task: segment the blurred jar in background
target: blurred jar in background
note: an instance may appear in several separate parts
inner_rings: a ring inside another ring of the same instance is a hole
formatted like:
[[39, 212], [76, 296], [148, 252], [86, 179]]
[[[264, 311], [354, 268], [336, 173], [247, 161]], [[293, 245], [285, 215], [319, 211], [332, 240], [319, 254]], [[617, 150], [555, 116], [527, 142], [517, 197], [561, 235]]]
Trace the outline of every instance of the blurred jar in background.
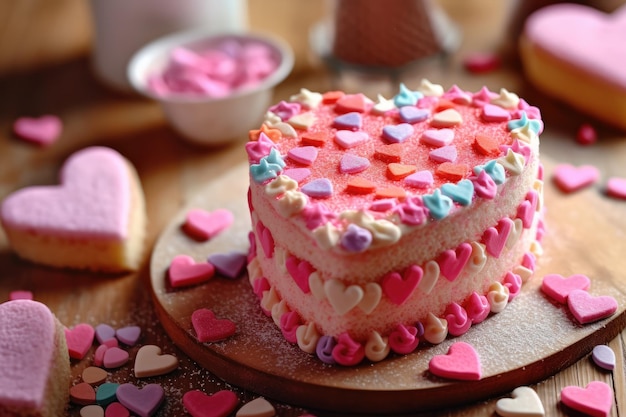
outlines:
[[247, 13], [247, 0], [91, 0], [91, 9], [94, 26], [94, 42], [92, 54], [92, 67], [97, 77], [108, 86], [121, 91], [130, 92], [131, 87], [127, 77], [127, 65], [132, 55], [145, 44], [164, 35], [187, 29], [200, 28], [216, 32], [240, 32], [246, 30], [248, 18]]

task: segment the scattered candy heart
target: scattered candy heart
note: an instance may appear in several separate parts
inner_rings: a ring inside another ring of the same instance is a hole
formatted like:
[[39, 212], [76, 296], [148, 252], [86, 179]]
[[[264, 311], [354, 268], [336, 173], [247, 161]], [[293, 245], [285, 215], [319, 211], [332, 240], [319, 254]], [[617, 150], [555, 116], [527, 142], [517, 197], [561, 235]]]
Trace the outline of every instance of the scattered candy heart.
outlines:
[[126, 326], [116, 330], [115, 335], [118, 340], [128, 346], [134, 346], [138, 341], [141, 334], [141, 328], [138, 326]]
[[146, 385], [141, 389], [130, 383], [126, 383], [119, 386], [116, 393], [118, 401], [129, 410], [141, 417], [149, 417], [154, 415], [165, 398], [165, 394], [163, 388], [157, 384], [150, 384]]
[[215, 272], [215, 266], [208, 262], [196, 262], [191, 256], [182, 254], [174, 257], [171, 262], [168, 271], [169, 283], [173, 288], [177, 288], [194, 285], [207, 281], [212, 278]]
[[211, 395], [207, 395], [201, 391], [197, 390], [185, 392], [182, 398], [182, 401], [186, 411], [194, 417], [226, 417], [232, 413], [237, 406], [238, 400], [236, 394], [228, 390], [221, 390]]
[[590, 124], [584, 122], [579, 128], [576, 135], [576, 139], [579, 144], [584, 145], [590, 145], [595, 143], [598, 139], [596, 129]]
[[110, 347], [104, 352], [103, 361], [103, 366], [108, 369], [111, 369], [120, 367], [127, 363], [129, 359], [129, 355], [128, 352], [118, 347]]
[[594, 362], [600, 367], [607, 370], [613, 370], [615, 367], [615, 360], [616, 362], [615, 354], [609, 346], [605, 345], [598, 345], [593, 348], [592, 354], [592, 358]]
[[325, 198], [331, 196], [333, 193], [333, 187], [331, 181], [326, 178], [319, 178], [307, 183], [301, 187], [301, 192], [311, 197], [318, 198]]
[[404, 178], [404, 183], [407, 185], [419, 188], [424, 188], [428, 187], [433, 184], [434, 180], [431, 172], [427, 170], [423, 170], [414, 173]]
[[104, 383], [98, 387], [96, 393], [96, 401], [99, 406], [105, 407], [110, 404], [116, 400], [116, 394], [119, 384], [117, 383]]
[[91, 404], [93, 405], [88, 405], [81, 408], [79, 412], [80, 416], [81, 417], [105, 417], [105, 412], [103, 408], [99, 405], [97, 405]]
[[82, 359], [86, 354], [92, 345], [94, 340], [95, 332], [94, 328], [90, 325], [85, 323], [81, 323], [70, 329], [65, 329], [66, 340], [70, 357], [74, 359]]
[[275, 417], [276, 411], [272, 405], [268, 401], [261, 397], [259, 397], [247, 403], [240, 408], [236, 413], [236, 417]]
[[607, 195], [612, 197], [626, 200], [626, 178], [610, 177], [607, 183], [607, 191], [606, 189]]
[[98, 385], [105, 381], [108, 375], [108, 373], [103, 369], [95, 366], [91, 366], [84, 369], [81, 375], [83, 381], [91, 385]]
[[108, 405], [105, 411], [105, 417], [130, 417], [130, 411], [120, 403], [118, 402], [112, 402], [112, 403]]
[[236, 324], [227, 319], [217, 319], [212, 311], [208, 309], [198, 309], [193, 312], [191, 318], [192, 324], [196, 334], [197, 339], [202, 343], [220, 341], [233, 335], [236, 331]]
[[94, 328], [96, 340], [101, 344], [105, 341], [115, 337], [115, 329], [107, 324], [99, 324]]
[[29, 291], [21, 290], [14, 290], [16, 291], [11, 291], [9, 294], [9, 301], [21, 299], [28, 300], [33, 300], [33, 293]]
[[549, 274], [544, 276], [541, 287], [542, 292], [549, 296], [556, 301], [564, 305], [567, 301], [567, 298], [570, 292], [576, 289], [583, 290], [587, 290], [590, 285], [590, 280], [587, 276], [580, 274], [576, 274], [566, 278], [558, 274]]
[[512, 391], [512, 398], [503, 398], [497, 401], [496, 406], [496, 413], [503, 417], [542, 417], [546, 414], [541, 400], [535, 391], [529, 387], [521, 386]]
[[569, 293], [567, 300], [568, 308], [575, 318], [580, 324], [585, 324], [597, 321], [608, 317], [614, 314], [618, 307], [617, 302], [612, 296], [593, 296], [583, 290], [574, 290]]
[[13, 125], [13, 130], [16, 135], [22, 139], [43, 146], [49, 145], [55, 142], [59, 137], [63, 128], [61, 119], [59, 117], [52, 115], [45, 115], [38, 118], [22, 117], [17, 119]]
[[226, 229], [233, 223], [234, 217], [231, 211], [224, 209], [217, 209], [211, 212], [201, 209], [196, 208], [188, 211], [186, 215], [185, 221], [182, 227], [185, 232], [192, 237], [201, 241], [205, 241], [213, 238]]
[[599, 381], [591, 381], [584, 389], [576, 386], [566, 386], [561, 391], [561, 402], [572, 409], [594, 417], [604, 417], [608, 416], [611, 410], [613, 401], [613, 392], [610, 386], [603, 382]]
[[178, 360], [175, 356], [168, 354], [162, 354], [160, 347], [153, 345], [144, 345], [137, 352], [134, 364], [134, 371], [135, 377], [140, 378], [163, 375], [172, 371], [178, 368]]
[[429, 158], [436, 162], [449, 162], [451, 163], [456, 161], [457, 157], [457, 151], [456, 147], [452, 145], [447, 145], [449, 146], [444, 146], [440, 148], [437, 148], [429, 152]]
[[352, 174], [361, 172], [367, 169], [370, 165], [369, 159], [352, 154], [346, 152], [342, 157], [340, 161], [340, 172], [345, 173]]
[[481, 372], [481, 364], [478, 354], [470, 344], [463, 342], [456, 342], [450, 346], [448, 353], [445, 355], [437, 355], [432, 358], [429, 363], [429, 371], [433, 374], [440, 377], [461, 380], [480, 380], [482, 375]]
[[299, 147], [293, 148], [288, 152], [288, 157], [292, 160], [303, 165], [309, 166], [313, 164], [316, 159], [318, 154], [318, 149], [314, 146], [303, 146]]
[[600, 174], [596, 167], [589, 165], [585, 165], [577, 167], [567, 164], [558, 164], [554, 170], [554, 183], [564, 192], [569, 193], [579, 190], [592, 184], [598, 180]]
[[478, 52], [469, 54], [463, 58], [463, 65], [466, 70], [472, 73], [479, 74], [491, 72], [496, 70], [500, 67], [501, 63], [500, 57], [494, 53], [485, 52], [483, 53]]
[[225, 253], [218, 253], [209, 255], [208, 261], [215, 269], [217, 273], [227, 278], [235, 279], [240, 277], [244, 271], [247, 264], [247, 255], [248, 254], [236, 251]]
[[85, 382], [82, 382], [77, 384], [70, 387], [70, 401], [76, 404], [81, 405], [86, 405], [95, 404], [96, 400], [96, 393], [93, 387], [89, 384]]

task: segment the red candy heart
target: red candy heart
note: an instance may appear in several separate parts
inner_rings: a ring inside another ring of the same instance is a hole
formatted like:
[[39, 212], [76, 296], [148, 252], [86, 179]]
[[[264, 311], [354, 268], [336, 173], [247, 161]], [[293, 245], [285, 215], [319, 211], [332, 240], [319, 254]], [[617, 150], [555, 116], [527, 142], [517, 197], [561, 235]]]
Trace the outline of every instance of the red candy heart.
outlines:
[[202, 262], [196, 263], [194, 259], [187, 255], [177, 255], [171, 262], [168, 272], [169, 281], [171, 286], [175, 288], [193, 285], [209, 280], [214, 275], [215, 267], [211, 264], [207, 262]]
[[407, 269], [402, 277], [398, 272], [391, 272], [383, 278], [382, 285], [383, 291], [392, 302], [398, 305], [400, 305], [404, 303], [417, 287], [423, 275], [423, 269], [417, 265], [413, 265]]
[[580, 324], [585, 324], [597, 321], [613, 315], [618, 307], [617, 302], [612, 296], [600, 296], [594, 297], [585, 291], [576, 289], [570, 292], [567, 301], [569, 310]]
[[238, 401], [237, 396], [231, 391], [225, 390], [219, 391], [210, 396], [198, 390], [194, 390], [184, 393], [182, 400], [183, 404], [188, 413], [195, 417], [225, 417], [231, 414], [237, 405]]
[[429, 363], [429, 371], [433, 374], [440, 377], [461, 380], [481, 380], [481, 366], [479, 356], [472, 346], [464, 342], [457, 342], [450, 346], [448, 353], [445, 355], [437, 355], [432, 358]]
[[57, 140], [61, 133], [62, 129], [62, 122], [57, 116], [51, 115], [46, 115], [38, 118], [33, 118], [23, 117], [16, 120], [13, 126], [13, 130], [16, 135], [25, 140], [34, 143], [44, 146], [51, 144]]
[[544, 293], [559, 303], [564, 304], [567, 302], [567, 298], [570, 292], [574, 290], [586, 290], [590, 287], [590, 282], [589, 278], [581, 274], [576, 274], [566, 278], [558, 274], [549, 274], [544, 277], [542, 282], [541, 289]]
[[70, 357], [74, 359], [82, 359], [86, 354], [90, 348], [92, 346], [95, 334], [95, 330], [91, 325], [82, 323], [70, 329], [65, 329], [66, 340]]
[[236, 330], [236, 324], [227, 319], [217, 319], [212, 311], [208, 309], [198, 309], [193, 312], [191, 318], [192, 324], [195, 331], [197, 339], [201, 342], [213, 342], [225, 339], [233, 335]]
[[592, 381], [584, 389], [576, 386], [567, 386], [561, 390], [561, 400], [563, 404], [577, 411], [596, 417], [605, 417], [609, 415], [613, 401], [613, 392], [609, 385], [600, 381]]

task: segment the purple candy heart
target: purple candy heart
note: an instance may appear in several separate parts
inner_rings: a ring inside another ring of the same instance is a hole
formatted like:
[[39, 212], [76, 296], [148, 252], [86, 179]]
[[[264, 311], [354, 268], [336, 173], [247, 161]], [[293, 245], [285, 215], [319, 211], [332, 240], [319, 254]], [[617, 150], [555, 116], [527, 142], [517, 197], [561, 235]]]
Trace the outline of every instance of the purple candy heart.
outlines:
[[165, 398], [165, 394], [163, 388], [157, 384], [150, 384], [146, 385], [141, 389], [130, 383], [120, 384], [116, 391], [117, 400], [125, 407], [129, 410], [141, 417], [149, 417], [153, 415], [159, 407]]
[[325, 198], [330, 197], [333, 193], [333, 188], [332, 184], [329, 179], [325, 178], [320, 178], [322, 179], [317, 179], [310, 182], [301, 187], [301, 191], [305, 194], [311, 197], [321, 198]]
[[370, 165], [370, 161], [366, 158], [355, 155], [353, 154], [347, 153], [342, 156], [340, 163], [340, 172], [352, 174], [361, 172], [367, 169]]
[[134, 346], [137, 342], [141, 334], [141, 328], [138, 326], [127, 326], [116, 330], [116, 336], [118, 340], [128, 346]]
[[426, 120], [430, 114], [429, 110], [425, 109], [418, 108], [414, 106], [404, 106], [400, 108], [399, 113], [400, 118], [403, 122], [410, 123], [417, 123]]
[[354, 224], [350, 224], [341, 239], [341, 246], [349, 252], [357, 253], [365, 251], [371, 244], [372, 240], [372, 235], [370, 231], [366, 229], [360, 227]]
[[413, 126], [407, 123], [403, 123], [396, 125], [388, 125], [383, 128], [383, 135], [389, 142], [396, 143], [400, 143], [404, 141], [411, 136], [414, 132]]
[[233, 279], [238, 278], [242, 275], [244, 269], [247, 263], [247, 254], [241, 252], [233, 251], [226, 253], [219, 253], [213, 254], [208, 257], [208, 262], [213, 265], [218, 273], [224, 277]]
[[605, 345], [598, 345], [593, 348], [592, 354], [592, 358], [595, 364], [604, 369], [609, 370], [613, 370], [615, 366], [616, 359], [613, 350], [609, 346]]
[[487, 104], [483, 107], [482, 116], [483, 120], [490, 122], [504, 122], [510, 120], [511, 117], [509, 112], [505, 109], [499, 106], [491, 104]]
[[456, 161], [457, 157], [457, 150], [455, 146], [451, 145], [449, 146], [445, 146], [432, 150], [429, 154], [430, 159], [436, 162], [452, 162]]
[[104, 341], [111, 339], [115, 337], [116, 332], [114, 328], [107, 324], [99, 324], [94, 328], [95, 332], [95, 337], [101, 345]]
[[357, 112], [351, 112], [339, 116], [334, 119], [333, 125], [335, 128], [342, 129], [359, 130], [362, 126], [362, 119], [361, 115]]

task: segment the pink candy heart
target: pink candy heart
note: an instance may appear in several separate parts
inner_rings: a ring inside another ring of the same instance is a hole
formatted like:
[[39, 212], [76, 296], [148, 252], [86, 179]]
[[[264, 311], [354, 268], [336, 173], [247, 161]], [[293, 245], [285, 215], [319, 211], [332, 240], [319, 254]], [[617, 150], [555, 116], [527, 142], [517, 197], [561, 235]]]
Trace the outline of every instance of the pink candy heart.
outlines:
[[607, 194], [610, 196], [621, 199], [626, 199], [626, 178], [612, 177], [607, 182]]
[[448, 353], [445, 355], [437, 355], [432, 358], [429, 363], [429, 371], [434, 375], [445, 378], [461, 380], [481, 380], [481, 366], [480, 359], [477, 353], [470, 344], [463, 342], [456, 342], [450, 346]]
[[467, 263], [472, 253], [472, 246], [468, 243], [462, 243], [454, 250], [446, 250], [440, 255], [437, 261], [438, 262], [441, 274], [445, 276], [451, 282], [455, 280], [461, 272]]
[[219, 391], [209, 396], [198, 390], [194, 390], [185, 393], [182, 399], [183, 405], [189, 414], [195, 417], [226, 417], [232, 413], [237, 406], [238, 400], [236, 394], [231, 391], [225, 390]]
[[486, 252], [497, 258], [499, 257], [503, 250], [509, 235], [513, 229], [514, 223], [510, 218], [506, 217], [499, 221], [497, 227], [490, 227], [483, 233], [483, 242], [486, 246]]
[[562, 191], [567, 193], [576, 191], [592, 184], [597, 181], [599, 177], [599, 170], [593, 166], [587, 165], [577, 167], [567, 164], [558, 164], [554, 171], [554, 182]]
[[367, 169], [370, 165], [369, 159], [352, 154], [346, 152], [342, 157], [340, 161], [340, 172], [345, 173], [352, 174], [361, 172]]
[[118, 368], [127, 363], [129, 359], [129, 354], [124, 350], [117, 347], [110, 347], [104, 352], [103, 359], [103, 366], [108, 369]]
[[210, 263], [206, 262], [200, 262], [196, 263], [194, 259], [187, 255], [177, 255], [171, 262], [168, 271], [168, 275], [170, 284], [173, 288], [177, 288], [187, 286], [198, 284], [206, 281], [213, 277], [216, 268]]
[[290, 255], [287, 259], [285, 263], [286, 268], [289, 273], [292, 277], [298, 286], [304, 293], [310, 293], [309, 281], [309, 277], [311, 273], [315, 272], [315, 268], [311, 264], [306, 261], [301, 261], [297, 258]]
[[580, 324], [585, 324], [597, 321], [608, 317], [614, 314], [618, 307], [617, 302], [612, 296], [593, 296], [583, 290], [576, 289], [570, 292], [567, 298], [568, 308], [575, 318]]
[[433, 161], [441, 163], [444, 162], [455, 162], [458, 156], [456, 146], [453, 145], [443, 146], [443, 147], [432, 150], [429, 154], [429, 158]]
[[34, 143], [44, 146], [54, 143], [60, 136], [62, 129], [62, 122], [59, 117], [52, 115], [45, 115], [38, 118], [23, 117], [16, 120], [13, 126], [13, 130], [16, 135], [25, 140]]
[[406, 301], [417, 287], [423, 275], [423, 269], [415, 264], [405, 270], [403, 277], [398, 272], [392, 272], [385, 276], [381, 284], [384, 293], [394, 304], [401, 305]]
[[81, 323], [70, 329], [65, 329], [66, 340], [70, 357], [74, 359], [82, 359], [86, 354], [92, 345], [94, 340], [95, 332], [94, 328], [90, 324]]
[[314, 146], [302, 146], [293, 148], [288, 151], [288, 157], [292, 160], [298, 163], [309, 166], [313, 164], [316, 159], [318, 154], [318, 149]]
[[544, 293], [559, 303], [564, 304], [567, 302], [567, 298], [570, 292], [577, 289], [580, 290], [587, 290], [590, 285], [590, 280], [587, 276], [580, 274], [576, 274], [566, 278], [558, 274], [548, 274], [543, 279], [541, 289]]
[[231, 211], [224, 209], [218, 209], [211, 212], [201, 209], [190, 209], [187, 213], [183, 229], [187, 234], [196, 239], [203, 241], [213, 238], [230, 226], [233, 222], [234, 218]]
[[336, 132], [334, 139], [337, 144], [346, 149], [352, 148], [368, 140], [369, 138], [368, 134], [363, 131], [358, 131], [340, 130]]
[[236, 324], [227, 319], [217, 319], [212, 311], [208, 309], [199, 309], [192, 312], [191, 321], [198, 340], [203, 343], [208, 342], [213, 342], [225, 339], [233, 335], [236, 330]]
[[566, 386], [561, 391], [561, 402], [572, 409], [594, 417], [604, 417], [608, 416], [611, 410], [613, 401], [613, 392], [610, 386], [603, 382], [599, 381], [592, 381], [584, 389], [576, 386]]
[[509, 112], [503, 108], [499, 106], [490, 104], [486, 104], [483, 108], [482, 115], [483, 120], [490, 122], [503, 122], [508, 121], [511, 117]]
[[440, 147], [450, 145], [454, 139], [454, 130], [446, 128], [440, 129], [429, 129], [424, 132], [420, 140], [420, 141], [433, 146]]

